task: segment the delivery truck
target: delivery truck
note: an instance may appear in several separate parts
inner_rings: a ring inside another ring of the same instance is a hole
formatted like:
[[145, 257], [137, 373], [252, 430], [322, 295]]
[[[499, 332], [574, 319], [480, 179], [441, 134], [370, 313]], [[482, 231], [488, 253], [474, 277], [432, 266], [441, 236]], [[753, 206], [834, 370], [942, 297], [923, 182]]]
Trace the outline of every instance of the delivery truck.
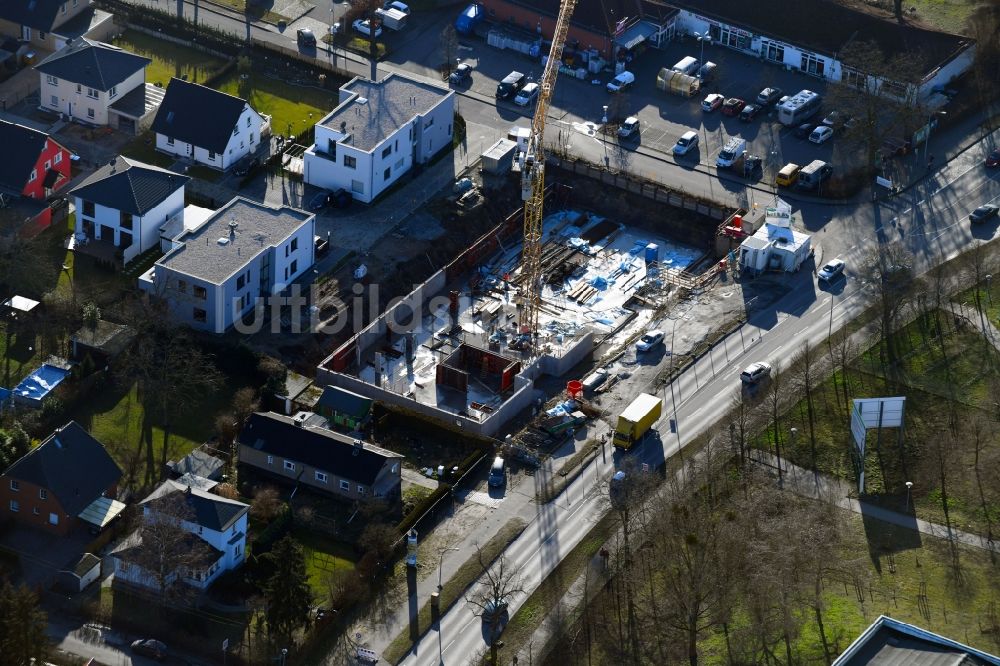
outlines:
[[613, 440], [614, 445], [618, 448], [628, 450], [636, 443], [640, 441], [661, 416], [662, 410], [662, 400], [650, 394], [642, 393], [623, 411], [619, 417]]
[[375, 12], [381, 20], [382, 24], [387, 28], [396, 31], [402, 30], [405, 26], [409, 15], [403, 12], [398, 9], [391, 7], [383, 9], [376, 9]]

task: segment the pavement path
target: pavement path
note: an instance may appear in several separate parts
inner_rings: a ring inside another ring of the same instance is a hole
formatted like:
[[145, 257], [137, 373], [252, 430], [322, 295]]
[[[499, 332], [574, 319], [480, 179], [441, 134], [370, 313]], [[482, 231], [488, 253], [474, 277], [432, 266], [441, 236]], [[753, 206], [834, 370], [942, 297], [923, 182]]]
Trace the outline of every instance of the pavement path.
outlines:
[[[860, 515], [867, 519], [873, 519], [917, 531], [922, 534], [979, 549], [1000, 553], [1000, 542], [992, 542], [980, 535], [959, 530], [917, 518], [913, 514], [895, 511], [850, 497], [853, 487], [846, 480], [821, 474], [783, 460], [782, 464], [783, 482], [782, 487], [799, 495], [834, 504], [840, 508]], [[557, 603], [541, 621], [527, 642], [517, 652], [518, 662], [529, 664], [536, 658], [543, 658], [552, 647], [551, 643], [573, 619], [577, 610], [599, 593], [605, 573], [603, 559], [596, 554], [588, 563], [584, 571], [578, 575]], [[777, 458], [769, 453], [754, 450], [753, 458], [765, 466], [776, 479]], [[604, 547], [610, 548], [614, 541], [613, 537]]]

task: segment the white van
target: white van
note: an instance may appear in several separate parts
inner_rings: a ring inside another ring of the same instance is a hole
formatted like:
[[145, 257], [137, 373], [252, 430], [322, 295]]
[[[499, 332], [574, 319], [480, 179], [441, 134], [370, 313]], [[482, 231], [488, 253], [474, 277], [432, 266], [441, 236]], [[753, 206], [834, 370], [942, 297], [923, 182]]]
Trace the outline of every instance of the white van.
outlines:
[[672, 70], [690, 76], [694, 75], [700, 69], [700, 62], [695, 58], [688, 56], [681, 60], [672, 67]]
[[505, 462], [503, 458], [499, 456], [497, 456], [492, 464], [488, 479], [488, 487], [500, 487], [506, 484], [506, 473]]
[[728, 168], [732, 167], [747, 149], [747, 144], [746, 140], [738, 136], [734, 136], [729, 139], [722, 150], [717, 157], [716, 166], [719, 168]]

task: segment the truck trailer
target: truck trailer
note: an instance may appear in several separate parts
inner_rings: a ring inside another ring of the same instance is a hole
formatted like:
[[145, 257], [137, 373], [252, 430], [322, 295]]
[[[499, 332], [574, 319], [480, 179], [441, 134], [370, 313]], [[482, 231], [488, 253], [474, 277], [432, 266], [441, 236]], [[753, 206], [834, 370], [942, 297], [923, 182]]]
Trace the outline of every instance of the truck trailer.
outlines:
[[701, 81], [696, 77], [670, 69], [662, 68], [657, 75], [656, 87], [662, 91], [687, 97], [691, 97], [697, 94], [700, 89]]
[[628, 450], [636, 443], [640, 441], [661, 416], [662, 410], [662, 400], [653, 395], [642, 393], [623, 411], [619, 417], [613, 440], [614, 445], [618, 448]]

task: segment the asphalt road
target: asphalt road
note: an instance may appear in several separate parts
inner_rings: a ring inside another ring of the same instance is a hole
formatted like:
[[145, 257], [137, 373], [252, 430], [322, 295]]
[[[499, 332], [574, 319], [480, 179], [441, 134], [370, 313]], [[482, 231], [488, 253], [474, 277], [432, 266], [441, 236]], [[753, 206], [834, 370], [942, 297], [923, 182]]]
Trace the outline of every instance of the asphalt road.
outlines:
[[[662, 387], [665, 415], [658, 425], [658, 433], [632, 454], [651, 464], [678, 453], [681, 447], [712, 426], [729, 407], [734, 392], [740, 390], [739, 370], [754, 361], [767, 361], [773, 364], [790, 358], [803, 342], [821, 343], [831, 328], [836, 329], [860, 313], [870, 301], [871, 289], [850, 267], [845, 278], [821, 290], [807, 271], [794, 276], [787, 295], [767, 309], [751, 313], [747, 324], [723, 341], [669, 385]], [[850, 266], [882, 236], [886, 242], [900, 241], [914, 250], [914, 271], [920, 273], [963, 250], [976, 238], [993, 237], [998, 222], [972, 229], [967, 220], [968, 211], [980, 202], [1000, 199], [1000, 186], [996, 173], [988, 174], [971, 154], [957, 159], [921, 186], [894, 200], [892, 206], [861, 205], [835, 221], [839, 225], [853, 225], [867, 231], [853, 246], [842, 251]], [[511, 601], [511, 615], [564, 556], [586, 536], [591, 526], [609, 509], [602, 485], [613, 472], [618, 455], [606, 450], [552, 503], [539, 507], [535, 522], [506, 550], [512, 566], [522, 573], [524, 593]], [[436, 634], [433, 629], [403, 663], [408, 666], [461, 665], [487, 645], [482, 623], [471, 604], [458, 603], [443, 618]], [[662, 322], [668, 341], [677, 320]], [[670, 418], [677, 422], [676, 432], [670, 432]], [[887, 222], [896, 217], [895, 227]]]
[[[826, 291], [819, 290], [808, 271], [790, 278], [786, 295], [770, 306], [749, 311], [749, 322], [662, 390], [666, 401], [658, 438], [652, 438], [636, 453], [643, 461], [658, 462], [711, 426], [728, 407], [733, 392], [739, 388], [738, 371], [752, 361], [765, 360], [775, 363], [792, 356], [803, 341], [820, 342], [831, 328], [844, 324], [864, 308], [868, 294], [862, 279], [854, 270], [865, 250], [880, 242], [899, 241], [912, 252], [917, 273], [966, 247], [974, 237], [992, 237], [996, 223], [977, 228], [974, 235], [965, 219], [971, 209], [1000, 195], [997, 175], [982, 171], [983, 145], [959, 154], [905, 194], [878, 205], [870, 202], [842, 204], [803, 201], [790, 197], [803, 226], [812, 234], [818, 257], [842, 256], [848, 263], [847, 278]], [[616, 457], [610, 449], [599, 456], [554, 502], [536, 507], [532, 492], [514, 492], [501, 504], [504, 517], [527, 516], [533, 521], [506, 553], [523, 576], [526, 594], [512, 600], [511, 614], [608, 509], [600, 487], [615, 470]], [[676, 188], [729, 204], [769, 203], [775, 192], [767, 187], [748, 188], [747, 184], [692, 163], [678, 163], [658, 149], [665, 142], [658, 134], [641, 143], [629, 156], [628, 171], [656, 178]], [[424, 636], [404, 664], [463, 664], [486, 645], [481, 623], [470, 605], [459, 602], [443, 618], [439, 629]], [[560, 107], [558, 91], [546, 136], [567, 145], [571, 154], [601, 164], [611, 149], [590, 131], [595, 116], [582, 112], [576, 115]], [[495, 137], [526, 116], [516, 107], [497, 106], [493, 98], [474, 90], [461, 92], [460, 113], [476, 125], [492, 128]], [[199, 20], [232, 33], [247, 29], [238, 19], [208, 11], [203, 3]], [[290, 46], [294, 30], [281, 34], [272, 27], [253, 25], [253, 38]], [[368, 65], [357, 56], [338, 52], [334, 55], [354, 73], [368, 75]], [[658, 365], [645, 367], [635, 381], [648, 381], [670, 362], [665, 356]], [[469, 553], [453, 552], [444, 557], [444, 569], [461, 564]], [[369, 635], [375, 648], [393, 637]], [[426, 75], [428, 67], [403, 63], [405, 67]], [[670, 337], [676, 323], [669, 320], [661, 324]], [[157, 6], [157, 0], [134, 0], [135, 4]], [[941, 156], [948, 137], [938, 136]], [[677, 432], [669, 431], [669, 419], [676, 419]], [[382, 64], [379, 71], [390, 71], [396, 66]], [[316, 57], [331, 58], [322, 48]], [[627, 391], [643, 389], [631, 383]]]

